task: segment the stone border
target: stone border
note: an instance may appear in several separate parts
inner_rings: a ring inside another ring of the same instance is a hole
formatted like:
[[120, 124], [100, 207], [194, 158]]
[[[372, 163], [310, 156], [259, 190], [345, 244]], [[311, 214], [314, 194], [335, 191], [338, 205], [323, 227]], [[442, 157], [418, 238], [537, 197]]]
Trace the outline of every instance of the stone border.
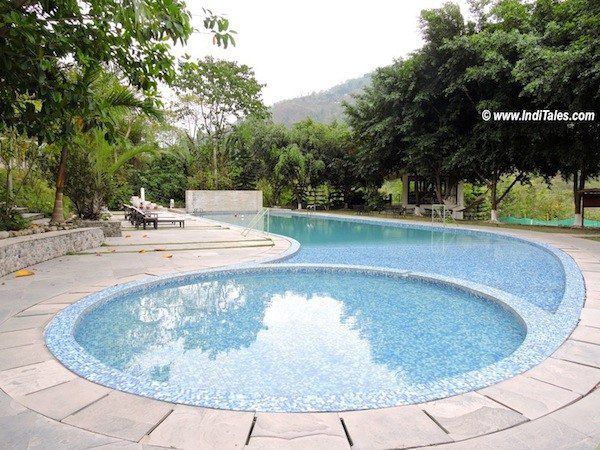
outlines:
[[105, 237], [122, 237], [122, 228], [120, 220], [85, 220], [79, 219], [76, 223], [78, 227], [83, 228], [98, 228], [102, 229]]
[[[600, 250], [586, 251], [569, 245], [569, 241], [582, 242], [578, 237], [545, 235], [541, 238], [569, 253], [579, 265], [588, 288], [586, 302], [578, 325], [571, 335], [552, 356], [530, 371], [482, 390], [423, 404], [343, 413], [293, 414], [245, 413], [182, 406], [143, 398], [105, 388], [78, 377], [60, 365], [43, 346], [43, 328], [56, 312], [83, 297], [86, 293], [65, 293], [38, 303], [1, 324], [5, 346], [9, 348], [10, 357], [19, 367], [0, 372], [0, 387], [21, 404], [57, 421], [119, 439], [114, 445], [138, 443], [168, 447], [222, 448], [226, 447], [271, 448], [350, 448], [351, 443], [356, 447], [383, 448], [409, 448], [434, 445], [438, 448], [595, 448], [600, 440], [600, 339], [597, 331], [600, 325]], [[89, 292], [102, 289], [90, 285]], [[6, 345], [8, 334], [13, 345]], [[457, 442], [447, 446], [440, 444]]]
[[77, 252], [91, 248], [100, 246], [104, 240], [103, 231], [99, 228], [83, 228], [61, 231], [57, 231], [0, 240], [0, 277], [29, 266], [73, 252]]

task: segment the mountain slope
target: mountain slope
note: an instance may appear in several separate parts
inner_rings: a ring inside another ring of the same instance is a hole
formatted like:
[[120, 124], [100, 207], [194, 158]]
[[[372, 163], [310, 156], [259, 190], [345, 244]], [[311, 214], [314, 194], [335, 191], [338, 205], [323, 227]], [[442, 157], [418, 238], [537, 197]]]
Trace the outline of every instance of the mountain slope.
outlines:
[[371, 74], [367, 74], [362, 77], [348, 80], [327, 90], [300, 97], [285, 100], [277, 102], [272, 106], [271, 110], [274, 122], [289, 126], [307, 117], [309, 117], [316, 121], [327, 123], [336, 120], [343, 120], [343, 110], [342, 105], [343, 101], [352, 101], [352, 95], [361, 91], [366, 85], [370, 84]]

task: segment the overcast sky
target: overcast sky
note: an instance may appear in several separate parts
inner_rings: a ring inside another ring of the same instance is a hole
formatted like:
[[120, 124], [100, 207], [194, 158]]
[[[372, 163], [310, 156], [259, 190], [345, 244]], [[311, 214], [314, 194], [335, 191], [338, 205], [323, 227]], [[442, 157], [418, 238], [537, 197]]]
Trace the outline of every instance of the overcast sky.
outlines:
[[[188, 53], [194, 57], [200, 58], [209, 54], [219, 58], [235, 60], [253, 67], [260, 82], [265, 83], [264, 100], [269, 105], [279, 100], [299, 96], [326, 89], [348, 79], [358, 77], [379, 67], [389, 64], [396, 58], [406, 55], [421, 46], [422, 42], [419, 34], [418, 17], [422, 9], [440, 7], [445, 0], [371, 0], [366, 2], [351, 0], [305, 0], [299, 1], [265, 0], [188, 0], [188, 7], [193, 15], [193, 24], [198, 29], [202, 29], [202, 6], [225, 16], [230, 20], [231, 28], [237, 31], [237, 46], [224, 50], [212, 46], [210, 36], [206, 34], [196, 33], [191, 37], [185, 49], [178, 47], [177, 54]], [[466, 0], [460, 0], [464, 15], [467, 11]]]

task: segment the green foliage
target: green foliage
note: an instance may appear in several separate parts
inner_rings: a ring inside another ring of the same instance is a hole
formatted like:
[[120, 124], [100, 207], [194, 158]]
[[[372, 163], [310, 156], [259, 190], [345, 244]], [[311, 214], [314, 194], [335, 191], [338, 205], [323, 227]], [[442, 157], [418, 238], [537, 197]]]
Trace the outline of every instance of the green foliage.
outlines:
[[[110, 65], [120, 72], [136, 87], [151, 95], [156, 93], [158, 82], [172, 82], [175, 73], [170, 43], [184, 43], [192, 32], [189, 14], [180, 0], [147, 0], [125, 4], [118, 0], [90, 0], [83, 2], [69, 0], [45, 1], [36, 0], [26, 1], [9, 0], [0, 3], [0, 79], [4, 81], [0, 86], [0, 114], [7, 126], [16, 126], [30, 135], [53, 141], [66, 130], [57, 129], [52, 125], [64, 113], [66, 105], [85, 96], [85, 92], [74, 88], [65, 67], [82, 72]], [[227, 20], [205, 9], [204, 27], [212, 34], [216, 44], [226, 46], [233, 41]]]
[[20, 214], [13, 210], [9, 211], [2, 209], [0, 212], [0, 231], [4, 231], [19, 230], [29, 227], [29, 222], [23, 218]]
[[211, 183], [216, 187], [224, 188], [229, 180], [221, 180], [219, 175], [222, 171], [225, 157], [224, 152], [226, 133], [231, 128], [233, 121], [249, 116], [262, 117], [267, 116], [267, 110], [262, 101], [261, 94], [263, 85], [256, 80], [254, 72], [250, 67], [229, 61], [219, 60], [209, 57], [202, 60], [193, 61], [186, 56], [179, 64], [179, 70], [174, 85], [179, 99], [173, 111], [174, 117], [186, 124], [188, 144], [194, 153], [206, 148], [210, 149], [213, 174]]
[[264, 206], [270, 207], [272, 206], [276, 206], [277, 203], [274, 196], [274, 190], [271, 181], [265, 178], [261, 178], [256, 182], [255, 189], [262, 191], [263, 195], [263, 202]]
[[236, 167], [234, 182], [234, 186], [239, 189], [253, 189], [259, 179], [273, 180], [273, 169], [278, 160], [280, 151], [291, 143], [290, 131], [281, 125], [276, 125], [269, 121], [265, 121], [254, 118], [250, 118], [242, 122], [238, 123], [227, 137], [225, 145], [229, 167]]
[[274, 195], [275, 201], [278, 201], [282, 190], [286, 188], [293, 191], [298, 205], [302, 202], [303, 189], [307, 178], [307, 159], [300, 149], [297, 144], [291, 144], [283, 149], [279, 155], [278, 161], [274, 168], [276, 185]]
[[[14, 202], [19, 206], [26, 207], [29, 211], [42, 213], [46, 216], [49, 216], [52, 212], [54, 200], [54, 189], [49, 185], [47, 181], [36, 175], [29, 178], [20, 190]], [[65, 206], [65, 213], [68, 215], [70, 211], [70, 204], [68, 201]]]
[[360, 183], [356, 170], [355, 148], [351, 131], [346, 124], [334, 122], [330, 124], [323, 124], [307, 119], [297, 123], [289, 129], [268, 121], [252, 118], [236, 125], [228, 136], [226, 142], [229, 172], [233, 178], [233, 187], [251, 190], [258, 185], [259, 179], [264, 184], [268, 179], [271, 189], [271, 204], [280, 202], [280, 194], [287, 189], [291, 189], [297, 202], [303, 202], [305, 189], [316, 188], [327, 184], [330, 188], [341, 192], [347, 200]]
[[402, 200], [402, 190], [403, 188], [402, 181], [399, 177], [398, 179], [393, 179], [385, 181], [382, 186], [378, 191], [386, 197], [390, 195], [392, 196], [392, 203], [396, 204], [400, 204]]
[[168, 205], [170, 200], [173, 199], [177, 202], [183, 202], [185, 199], [185, 191], [187, 187], [188, 180], [187, 169], [181, 160], [169, 154], [163, 154], [150, 160], [144, 167], [137, 170], [133, 170], [130, 180], [131, 192], [138, 192], [141, 187], [145, 188], [147, 198], [157, 203]]
[[[496, 210], [511, 190], [537, 173], [549, 178], [560, 172], [566, 178], [572, 177], [576, 189], [583, 189], [586, 180], [600, 173], [600, 122], [566, 123], [498, 122], [481, 120], [481, 111], [532, 111], [543, 108], [572, 111], [593, 111], [600, 102], [600, 51], [600, 3], [589, 0], [537, 1], [511, 0], [472, 1], [476, 22], [465, 22], [457, 5], [447, 4], [438, 9], [422, 11], [421, 24], [425, 45], [406, 59], [380, 69], [375, 73], [371, 87], [366, 88], [353, 105], [346, 105], [346, 112], [358, 143], [357, 166], [368, 183], [377, 187], [387, 178], [403, 173], [416, 173], [434, 182], [439, 203], [442, 199], [441, 179], [464, 180], [487, 186], [492, 210]], [[500, 182], [512, 174], [516, 174], [508, 185]]]
[[[513, 189], [501, 206], [500, 211], [502, 217], [508, 217], [527, 218], [545, 220], [565, 219], [571, 217], [573, 212], [572, 201], [572, 189], [570, 185], [562, 180], [558, 177], [551, 180], [551, 185], [541, 178], [535, 176], [530, 183], [522, 186], [518, 186]], [[586, 212], [586, 217], [592, 219], [600, 218], [600, 212], [596, 209], [588, 209]], [[504, 180], [502, 184], [508, 184], [509, 180]], [[597, 180], [594, 184], [600, 186]]]

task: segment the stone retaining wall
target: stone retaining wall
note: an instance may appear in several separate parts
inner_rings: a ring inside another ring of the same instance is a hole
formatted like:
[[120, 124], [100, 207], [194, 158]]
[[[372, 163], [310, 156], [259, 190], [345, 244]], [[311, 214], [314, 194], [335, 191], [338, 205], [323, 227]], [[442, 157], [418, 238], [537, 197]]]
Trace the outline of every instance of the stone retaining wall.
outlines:
[[256, 190], [186, 190], [186, 213], [211, 212], [252, 212], [259, 211], [263, 206], [263, 198], [262, 191]]
[[104, 240], [103, 230], [99, 228], [80, 228], [78, 229], [50, 232], [40, 234], [11, 238], [0, 240], [0, 277], [4, 275], [41, 262], [61, 256], [71, 252], [76, 252], [91, 248], [100, 246]]
[[101, 228], [103, 232], [105, 237], [122, 237], [121, 222], [119, 221], [97, 220], [77, 220], [77, 225], [82, 228]]

